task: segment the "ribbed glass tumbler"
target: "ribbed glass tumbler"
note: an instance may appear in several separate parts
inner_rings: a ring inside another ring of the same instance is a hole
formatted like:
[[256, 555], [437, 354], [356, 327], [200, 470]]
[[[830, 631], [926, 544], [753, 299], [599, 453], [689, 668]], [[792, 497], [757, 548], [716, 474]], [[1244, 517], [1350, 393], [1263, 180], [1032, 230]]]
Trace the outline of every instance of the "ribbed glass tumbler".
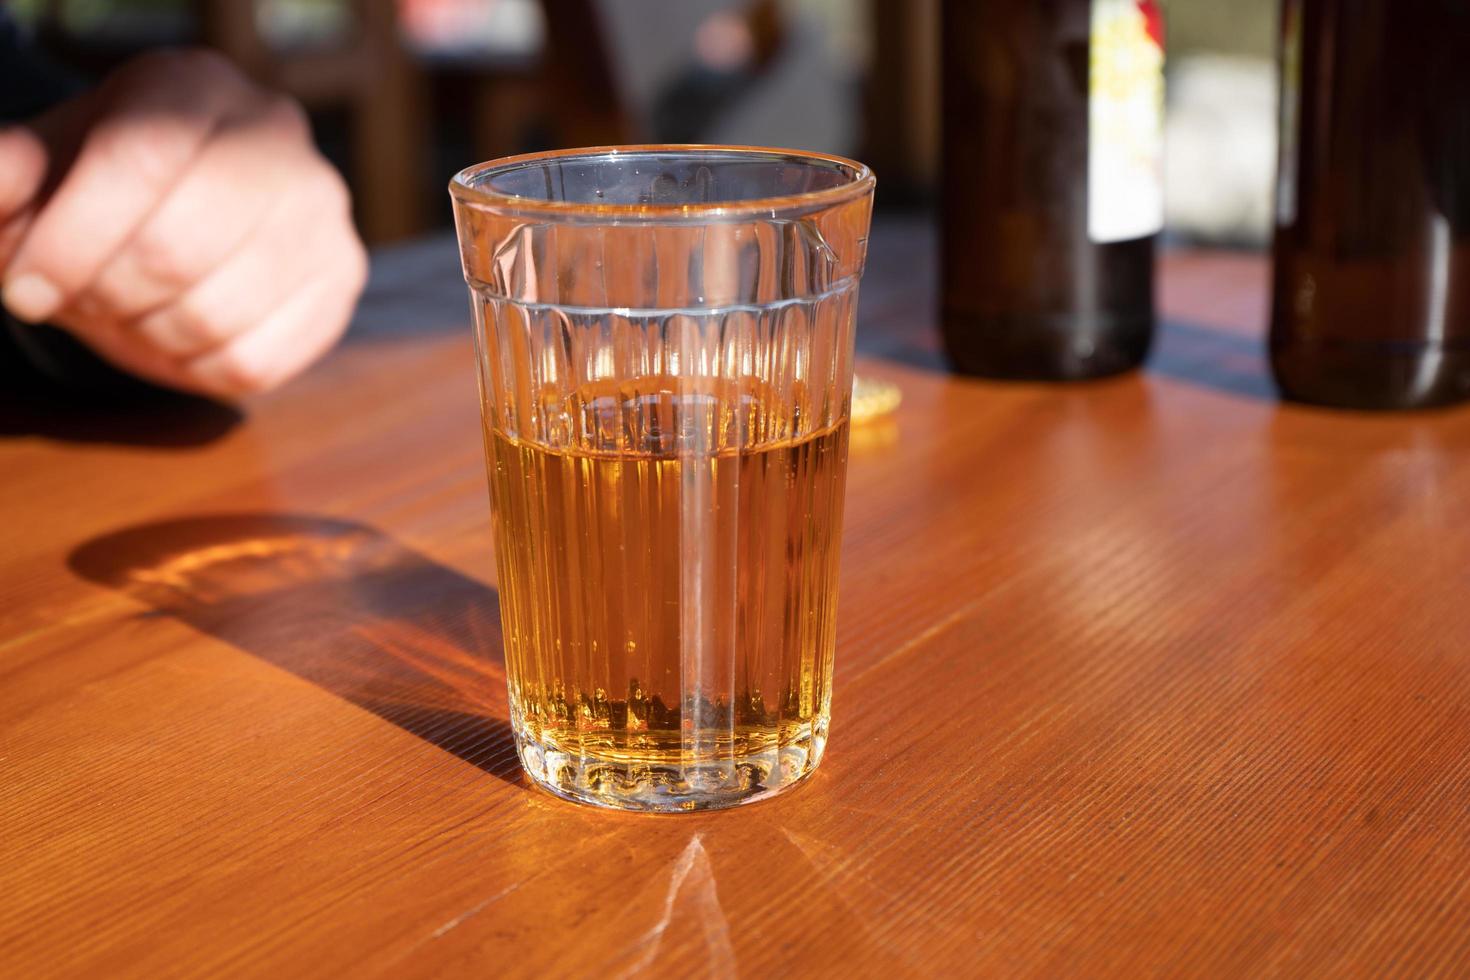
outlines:
[[558, 796], [603, 806], [651, 811], [686, 811], [745, 803], [779, 792], [814, 771], [828, 732], [857, 289], [864, 262], [874, 180], [864, 166], [842, 158], [774, 149], [645, 145], [514, 157], [466, 169], [450, 184], [465, 275], [471, 289], [511, 717], [521, 761], [532, 779]]

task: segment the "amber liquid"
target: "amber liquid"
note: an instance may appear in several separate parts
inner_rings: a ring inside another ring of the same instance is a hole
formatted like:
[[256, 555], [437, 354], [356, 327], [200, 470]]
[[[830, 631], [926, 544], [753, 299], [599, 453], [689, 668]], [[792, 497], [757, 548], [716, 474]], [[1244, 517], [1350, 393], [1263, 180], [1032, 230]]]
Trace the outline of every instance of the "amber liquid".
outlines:
[[531, 443], [492, 428], [487, 437], [512, 718], [527, 767], [544, 784], [581, 799], [602, 794], [627, 801], [693, 793], [756, 795], [798, 779], [816, 765], [825, 743], [830, 695], [848, 422], [801, 432], [801, 398], [774, 399], [758, 380], [708, 381], [696, 392], [683, 379], [649, 377], [583, 387], [554, 408], [568, 423], [551, 427], [561, 445]]

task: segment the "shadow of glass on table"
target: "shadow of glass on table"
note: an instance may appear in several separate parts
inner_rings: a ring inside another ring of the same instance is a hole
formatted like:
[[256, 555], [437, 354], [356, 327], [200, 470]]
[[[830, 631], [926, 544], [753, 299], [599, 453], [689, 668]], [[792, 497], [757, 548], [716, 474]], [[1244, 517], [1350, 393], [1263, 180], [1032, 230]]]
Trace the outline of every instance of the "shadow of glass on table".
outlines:
[[520, 784], [520, 768], [505, 714], [505, 681], [496, 591], [403, 545], [373, 528], [349, 521], [305, 516], [241, 514], [198, 517], [136, 526], [90, 540], [71, 552], [69, 566], [84, 578], [123, 591], [150, 607], [305, 679], [505, 781]]

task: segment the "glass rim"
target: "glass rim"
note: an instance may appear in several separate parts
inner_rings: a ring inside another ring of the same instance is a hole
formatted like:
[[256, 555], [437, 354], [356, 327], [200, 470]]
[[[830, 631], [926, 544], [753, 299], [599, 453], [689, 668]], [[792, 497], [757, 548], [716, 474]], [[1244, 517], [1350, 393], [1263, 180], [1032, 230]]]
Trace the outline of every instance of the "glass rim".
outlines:
[[[514, 214], [632, 220], [701, 222], [713, 218], [771, 215], [783, 211], [809, 211], [845, 203], [870, 194], [876, 182], [869, 166], [839, 155], [780, 147], [731, 144], [630, 144], [571, 148], [514, 155], [472, 165], [456, 173], [449, 183], [449, 192], [456, 202]], [[492, 174], [512, 171], [552, 160], [593, 159], [639, 154], [650, 155], [784, 157], [796, 163], [823, 164], [853, 173], [851, 179], [831, 187], [798, 193], [720, 202], [665, 204], [551, 201], [502, 193], [474, 183]]]

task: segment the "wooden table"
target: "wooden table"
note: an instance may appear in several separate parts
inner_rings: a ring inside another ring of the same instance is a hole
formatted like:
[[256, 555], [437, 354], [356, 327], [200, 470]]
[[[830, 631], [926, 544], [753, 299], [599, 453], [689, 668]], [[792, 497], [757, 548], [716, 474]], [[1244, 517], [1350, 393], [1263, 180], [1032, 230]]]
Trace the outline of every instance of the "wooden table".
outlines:
[[1164, 260], [1163, 339], [1147, 373], [1072, 387], [983, 384], [939, 372], [930, 302], [931, 238], [921, 224], [888, 221], [877, 229], [862, 315], [863, 372], [898, 381], [906, 397], [895, 417], [854, 434], [832, 738], [826, 761], [810, 785], [751, 809], [678, 818], [595, 812], [532, 791], [520, 776], [506, 729], [491, 549], [465, 310], [451, 244], [436, 242], [383, 255], [354, 340], [305, 380], [248, 406], [248, 418], [153, 412], [12, 419], [0, 448], [4, 526], [0, 573], [0, 972], [7, 976], [849, 975], [1464, 974], [1470, 970], [1470, 411], [1375, 417], [1279, 406], [1271, 397], [1260, 350], [1265, 266], [1257, 257], [1186, 252]]

